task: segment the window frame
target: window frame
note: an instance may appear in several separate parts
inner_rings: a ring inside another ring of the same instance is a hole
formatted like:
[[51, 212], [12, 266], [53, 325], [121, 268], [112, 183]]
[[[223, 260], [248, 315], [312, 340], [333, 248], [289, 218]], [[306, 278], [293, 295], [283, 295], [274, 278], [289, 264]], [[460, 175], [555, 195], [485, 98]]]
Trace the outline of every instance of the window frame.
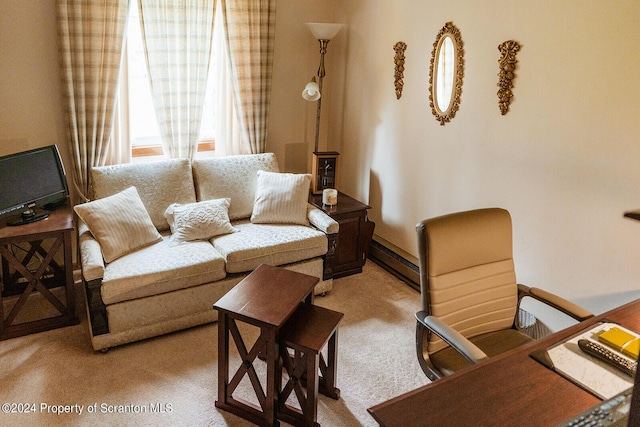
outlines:
[[[133, 145], [130, 130], [130, 103], [129, 80], [128, 74], [129, 72], [129, 44], [127, 39], [125, 43], [120, 74], [120, 88], [118, 92], [118, 102], [121, 107], [120, 120], [120, 133], [127, 139], [126, 144], [130, 147], [131, 161], [146, 157], [156, 157], [165, 155], [162, 143], [145, 145]], [[215, 153], [215, 138], [209, 136], [198, 141], [197, 153]], [[137, 2], [133, 2], [131, 6], [137, 8]], [[132, 19], [130, 10], [128, 19]]]

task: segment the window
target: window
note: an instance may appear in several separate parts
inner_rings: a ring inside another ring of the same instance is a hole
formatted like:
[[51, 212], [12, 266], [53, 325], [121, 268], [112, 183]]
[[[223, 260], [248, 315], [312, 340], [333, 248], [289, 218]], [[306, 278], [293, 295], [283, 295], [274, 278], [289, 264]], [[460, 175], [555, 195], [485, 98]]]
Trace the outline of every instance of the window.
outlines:
[[[131, 5], [128, 23], [125, 59], [121, 81], [120, 97], [121, 113], [119, 121], [121, 128], [119, 133], [131, 147], [131, 154], [133, 161], [140, 160], [144, 157], [163, 155], [160, 132], [153, 105], [146, 64], [137, 1], [133, 0]], [[212, 54], [200, 132], [200, 140], [198, 149], [199, 155], [213, 154], [215, 147], [215, 85], [213, 81], [215, 54], [215, 47]], [[221, 24], [220, 13], [216, 13], [216, 25]]]

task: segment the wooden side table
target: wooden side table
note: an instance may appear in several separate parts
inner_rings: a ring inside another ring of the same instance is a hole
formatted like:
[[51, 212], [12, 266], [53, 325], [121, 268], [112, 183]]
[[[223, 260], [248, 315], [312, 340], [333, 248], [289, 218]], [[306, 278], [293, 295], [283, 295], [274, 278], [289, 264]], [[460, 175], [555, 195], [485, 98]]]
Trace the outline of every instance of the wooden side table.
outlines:
[[[317, 419], [318, 393], [321, 393], [333, 399], [339, 399], [340, 389], [336, 387], [337, 365], [337, 344], [338, 326], [344, 315], [338, 312], [322, 307], [302, 303], [281, 329], [280, 340], [280, 352], [283, 366], [289, 379], [280, 392], [278, 412], [278, 418], [295, 426], [319, 426]], [[295, 395], [301, 409], [286, 404], [290, 395]], [[327, 345], [327, 356], [326, 361], [321, 351]], [[292, 355], [289, 349], [294, 350]]]
[[[258, 425], [279, 425], [277, 418], [277, 404], [281, 381], [281, 370], [279, 370], [279, 344], [278, 340], [280, 329], [295, 311], [301, 302], [313, 303], [313, 290], [319, 279], [315, 277], [277, 267], [262, 264], [214, 304], [212, 308], [218, 310], [218, 398], [215, 402], [215, 406], [240, 416]], [[260, 406], [233, 396], [233, 395], [245, 375], [251, 383]], [[260, 335], [249, 349], [238, 327], [237, 322], [247, 323], [260, 329]], [[230, 334], [232, 338], [242, 362], [234, 375], [230, 372], [229, 353], [231, 341]], [[254, 366], [260, 354], [266, 357], [266, 386], [264, 390]]]
[[[70, 206], [66, 205], [51, 212], [47, 219], [25, 225], [0, 227], [0, 256], [2, 260], [2, 286], [0, 290], [0, 340], [80, 323], [76, 315], [72, 259], [73, 217]], [[32, 319], [34, 313], [26, 313], [29, 299], [39, 293], [51, 305], [55, 308], [56, 316]], [[51, 291], [61, 287], [65, 295], [62, 301]], [[19, 315], [26, 317], [27, 321], [20, 321]], [[4, 314], [7, 307], [9, 313]], [[16, 302], [11, 306], [12, 299]]]
[[322, 194], [318, 195], [311, 194], [308, 202], [321, 209], [339, 223], [338, 240], [336, 250], [336, 255], [333, 259], [332, 272], [332, 277], [323, 277], [325, 279], [342, 277], [362, 272], [362, 268], [366, 261], [368, 250], [376, 224], [367, 218], [367, 211], [371, 207], [339, 191], [337, 204], [333, 206], [322, 205]]
[[624, 217], [631, 218], [631, 219], [640, 220], [640, 209], [636, 210], [630, 211], [628, 211], [624, 213]]

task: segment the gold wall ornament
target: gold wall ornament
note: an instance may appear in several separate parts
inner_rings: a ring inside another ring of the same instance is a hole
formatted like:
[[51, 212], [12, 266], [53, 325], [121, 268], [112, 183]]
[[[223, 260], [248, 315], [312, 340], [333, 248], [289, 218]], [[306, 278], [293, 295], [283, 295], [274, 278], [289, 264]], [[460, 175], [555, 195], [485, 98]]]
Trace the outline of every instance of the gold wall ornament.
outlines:
[[395, 57], [394, 56], [395, 71], [394, 75], [395, 79], [395, 88], [396, 98], [400, 99], [402, 95], [403, 86], [404, 84], [403, 80], [405, 57], [405, 51], [407, 47], [406, 43], [399, 41], [394, 45]]
[[512, 90], [513, 86], [513, 81], [515, 77], [515, 71], [517, 63], [516, 54], [521, 49], [521, 45], [517, 42], [513, 40], [502, 42], [498, 47], [498, 49], [502, 55], [498, 62], [500, 68], [498, 85], [499, 89], [497, 93], [498, 97], [498, 104], [502, 115], [504, 115], [508, 112], [510, 103], [513, 96]]

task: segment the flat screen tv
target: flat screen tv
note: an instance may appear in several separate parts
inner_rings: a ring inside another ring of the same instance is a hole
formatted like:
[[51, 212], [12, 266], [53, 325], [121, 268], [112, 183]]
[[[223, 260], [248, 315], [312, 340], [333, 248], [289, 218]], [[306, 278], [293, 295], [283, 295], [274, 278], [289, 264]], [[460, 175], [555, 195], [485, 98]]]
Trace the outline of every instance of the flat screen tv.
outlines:
[[49, 210], [64, 203], [69, 193], [64, 167], [56, 144], [44, 147], [0, 157], [0, 217], [15, 215], [17, 218], [9, 218], [8, 225], [19, 225], [37, 221], [46, 218]]

